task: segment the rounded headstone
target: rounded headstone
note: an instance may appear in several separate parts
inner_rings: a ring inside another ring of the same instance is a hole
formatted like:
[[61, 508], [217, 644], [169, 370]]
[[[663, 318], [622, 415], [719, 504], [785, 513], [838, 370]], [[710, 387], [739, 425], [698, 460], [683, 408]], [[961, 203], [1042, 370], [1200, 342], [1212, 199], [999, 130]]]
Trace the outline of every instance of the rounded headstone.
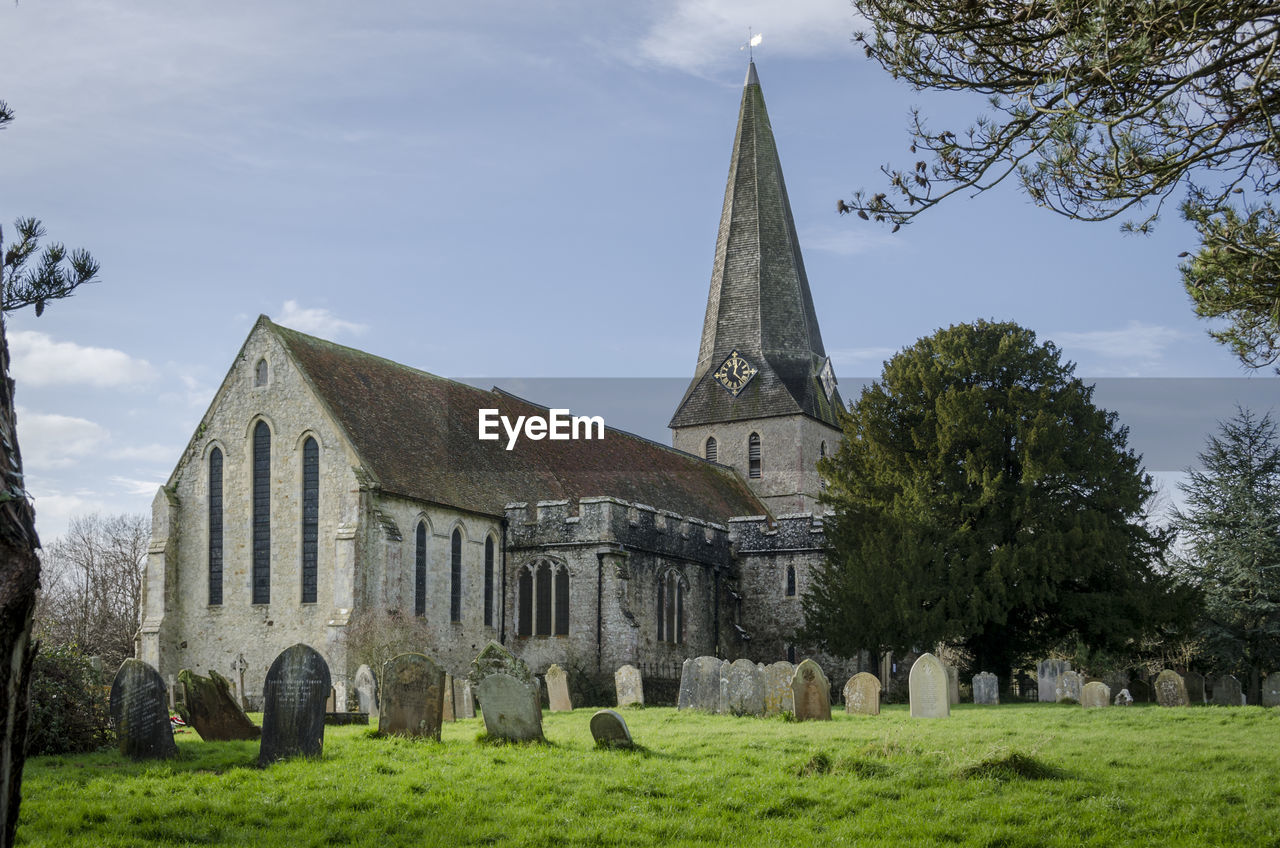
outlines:
[[867, 672], [860, 672], [850, 677], [842, 691], [846, 713], [876, 716], [880, 711], [880, 699], [881, 685], [878, 678]]
[[1155, 683], [1155, 691], [1157, 703], [1164, 707], [1184, 707], [1189, 705], [1189, 699], [1184, 680], [1178, 673], [1170, 669], [1163, 669], [1157, 677]]
[[779, 661], [766, 666], [762, 672], [765, 694], [765, 716], [778, 715], [785, 712], [794, 714], [794, 696], [791, 685], [795, 672], [795, 667], [788, 661]]
[[797, 666], [792, 682], [792, 689], [795, 707], [794, 715], [797, 720], [831, 720], [830, 697], [830, 687], [829, 682], [820, 666], [811, 659], [806, 659]]
[[590, 729], [597, 746], [604, 747], [630, 748], [635, 746], [624, 718], [618, 712], [608, 709], [603, 709], [596, 712], [590, 720]]
[[551, 712], [569, 711], [573, 709], [569, 690], [567, 673], [557, 664], [552, 664], [547, 670], [544, 676], [548, 692], [549, 708]]
[[177, 755], [168, 708], [168, 694], [164, 681], [158, 672], [144, 661], [130, 658], [123, 662], [114, 679], [110, 694], [110, 711], [122, 755], [135, 759], [168, 758]]
[[440, 739], [445, 695], [445, 671], [426, 656], [419, 653], [405, 653], [392, 658], [384, 664], [382, 678], [382, 698], [378, 728], [380, 733]]
[[266, 676], [263, 694], [263, 718], [259, 765], [264, 766], [281, 759], [297, 756], [321, 756], [323, 747], [325, 702], [331, 688], [330, 671], [323, 657], [309, 646], [299, 643], [285, 650], [273, 662]]
[[924, 653], [913, 664], [909, 674], [910, 715], [914, 717], [931, 718], [946, 717], [950, 715], [947, 674], [940, 660], [930, 653]]
[[1081, 705], [1086, 708], [1097, 708], [1110, 706], [1110, 690], [1108, 686], [1100, 681], [1092, 681], [1084, 685], [1081, 696]]
[[745, 659], [739, 659], [730, 664], [727, 670], [726, 711], [733, 715], [740, 716], [763, 716], [765, 711], [765, 690], [763, 676], [755, 663]]
[[995, 674], [988, 672], [981, 672], [973, 677], [972, 683], [974, 703], [982, 705], [999, 705], [999, 691], [998, 678]]
[[478, 689], [486, 731], [492, 737], [517, 741], [544, 741], [539, 694], [535, 683], [524, 681], [501, 672], [488, 674], [481, 682]]
[[1280, 672], [1272, 672], [1265, 677], [1262, 684], [1261, 693], [1261, 705], [1264, 707], [1271, 707], [1280, 706]]

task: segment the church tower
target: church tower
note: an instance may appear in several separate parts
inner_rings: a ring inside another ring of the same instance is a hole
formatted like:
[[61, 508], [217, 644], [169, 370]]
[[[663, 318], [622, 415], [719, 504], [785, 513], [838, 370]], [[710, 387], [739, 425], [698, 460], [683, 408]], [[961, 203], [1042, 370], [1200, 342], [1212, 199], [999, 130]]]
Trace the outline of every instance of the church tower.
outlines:
[[841, 436], [834, 412], [841, 404], [830, 360], [825, 354], [779, 160], [756, 69], [751, 62], [745, 82], [720, 223], [707, 308], [695, 374], [669, 425], [675, 447], [736, 468], [775, 515], [816, 511], [820, 481], [815, 465], [820, 457], [834, 450]]

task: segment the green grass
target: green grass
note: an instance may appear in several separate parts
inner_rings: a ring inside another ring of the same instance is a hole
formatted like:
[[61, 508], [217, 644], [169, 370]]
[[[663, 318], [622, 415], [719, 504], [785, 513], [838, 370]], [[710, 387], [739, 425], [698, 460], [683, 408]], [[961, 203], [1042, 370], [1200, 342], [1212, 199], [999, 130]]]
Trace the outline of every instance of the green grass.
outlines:
[[256, 768], [257, 743], [202, 743], [192, 731], [179, 736], [179, 760], [135, 765], [112, 753], [34, 758], [27, 763], [18, 836], [19, 845], [432, 846], [502, 845], [587, 846], [961, 845], [1010, 846], [1280, 845], [1280, 711], [1253, 707], [1172, 709], [1142, 707], [1087, 710], [1060, 704], [956, 707], [950, 720], [911, 720], [904, 706], [888, 706], [879, 717], [838, 715], [828, 723], [707, 716], [654, 707], [624, 713], [640, 751], [595, 749], [588, 727], [591, 709], [544, 715], [548, 745], [479, 745], [480, 720], [447, 724], [441, 744], [375, 737], [364, 727], [327, 727], [324, 757]]

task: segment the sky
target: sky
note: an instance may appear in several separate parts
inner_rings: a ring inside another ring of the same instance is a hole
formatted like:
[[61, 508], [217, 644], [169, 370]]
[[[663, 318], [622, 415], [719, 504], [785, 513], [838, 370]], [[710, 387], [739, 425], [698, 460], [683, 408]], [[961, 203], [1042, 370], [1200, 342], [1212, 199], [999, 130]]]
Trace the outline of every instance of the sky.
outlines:
[[[213, 4], [102, 0], [0, 4], [0, 93], [17, 117], [0, 135], [0, 223], [37, 215], [55, 239], [90, 250], [102, 265], [101, 280], [36, 316], [29, 309], [8, 317], [22, 448], [40, 534], [47, 544], [76, 514], [148, 511], [258, 315], [441, 375], [506, 386], [552, 405], [582, 386], [609, 387], [608, 424], [669, 442], [664, 425], [695, 365], [750, 33], [764, 34], [754, 55], [777, 142], [823, 336], [846, 395], [896, 351], [941, 327], [982, 318], [1016, 321], [1055, 343], [1114, 407], [1166, 487], [1191, 462], [1205, 432], [1242, 402], [1264, 411], [1280, 397], [1280, 379], [1244, 371], [1195, 318], [1177, 277], [1177, 254], [1196, 244], [1186, 224], [1166, 216], [1151, 237], [1121, 235], [1118, 222], [1084, 224], [1038, 209], [1011, 183], [975, 198], [957, 197], [897, 233], [835, 213], [836, 201], [860, 187], [882, 190], [881, 164], [909, 164], [908, 112], [918, 105], [936, 127], [966, 128], [984, 104], [964, 95], [917, 92], [891, 78], [850, 41], [860, 24], [844, 0], [672, 0], [448, 3], [224, 2]], [[1134, 407], [1145, 391], [1160, 398]]]

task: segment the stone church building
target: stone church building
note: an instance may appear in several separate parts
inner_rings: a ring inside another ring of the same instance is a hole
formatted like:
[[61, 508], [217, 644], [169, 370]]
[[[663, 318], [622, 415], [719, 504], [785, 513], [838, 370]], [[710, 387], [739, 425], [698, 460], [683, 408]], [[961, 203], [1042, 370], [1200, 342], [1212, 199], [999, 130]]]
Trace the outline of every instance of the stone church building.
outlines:
[[479, 410], [496, 409], [502, 417], [547, 416], [547, 409], [497, 389], [482, 390], [258, 319], [153, 508], [153, 533], [144, 582], [140, 656], [167, 677], [182, 668], [242, 671], [251, 701], [277, 653], [300, 641], [324, 653], [339, 685], [355, 673], [347, 658], [347, 635], [362, 615], [411, 615], [430, 637], [422, 648], [458, 675], [488, 640], [499, 640], [539, 673], [552, 663], [605, 681], [622, 664], [675, 667], [685, 657], [709, 654], [768, 662], [795, 657], [801, 594], [823, 551], [817, 461], [838, 443], [839, 390], [823, 345], [756, 68], [751, 64], [743, 92], [696, 371], [672, 418], [673, 448], [611, 428], [595, 439], [479, 441]]

